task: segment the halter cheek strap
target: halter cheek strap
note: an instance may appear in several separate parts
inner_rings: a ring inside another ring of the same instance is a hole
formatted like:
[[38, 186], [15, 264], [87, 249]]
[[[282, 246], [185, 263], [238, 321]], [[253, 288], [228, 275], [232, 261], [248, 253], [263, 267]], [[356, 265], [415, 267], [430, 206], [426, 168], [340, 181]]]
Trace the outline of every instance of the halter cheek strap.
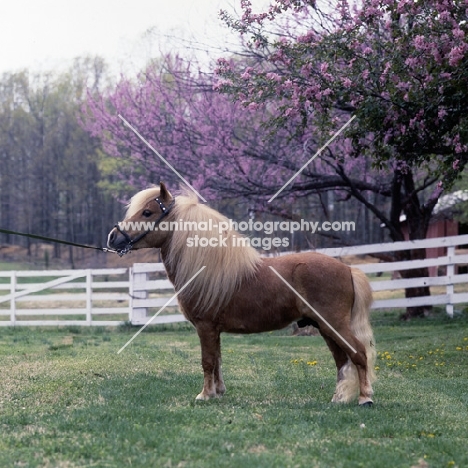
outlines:
[[[126, 246], [122, 249], [117, 251], [118, 255], [122, 257], [124, 255], [131, 251], [134, 245], [142, 239], [149, 233], [151, 232], [151, 229], [141, 233], [133, 239], [124, 231], [120, 229], [118, 222], [114, 226], [124, 237], [127, 242]], [[169, 214], [173, 207], [175, 203], [175, 197], [172, 201], [170, 205], [166, 207], [162, 201], [156, 196], [155, 200], [158, 204], [161, 210], [161, 214], [155, 222], [154, 221], [153, 230], [160, 223], [163, 218]]]

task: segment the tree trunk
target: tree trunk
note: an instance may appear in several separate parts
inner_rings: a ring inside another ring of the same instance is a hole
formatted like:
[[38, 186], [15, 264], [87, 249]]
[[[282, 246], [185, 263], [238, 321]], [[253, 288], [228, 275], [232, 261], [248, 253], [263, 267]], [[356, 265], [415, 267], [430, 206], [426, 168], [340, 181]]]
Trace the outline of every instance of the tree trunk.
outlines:
[[[427, 317], [432, 310], [432, 306], [428, 305], [423, 305], [421, 306], [407, 307], [405, 312], [399, 317], [403, 320], [408, 320], [419, 317]], [[404, 251], [400, 253], [398, 260], [404, 261], [407, 260], [422, 260], [426, 258], [426, 249], [416, 249], [414, 250]], [[408, 270], [402, 270], [400, 273], [403, 279], [409, 279], [429, 276], [429, 272], [427, 267]], [[417, 287], [405, 289], [405, 297], [406, 299], [417, 297], [430, 296], [430, 288], [426, 286], [420, 286], [422, 287]]]
[[[401, 241], [404, 238], [399, 217], [401, 211], [405, 212], [408, 229], [408, 234], [409, 240], [414, 240], [425, 239], [427, 234], [430, 218], [438, 196], [433, 198], [428, 204], [424, 205], [420, 204], [417, 192], [415, 187], [413, 175], [409, 167], [402, 171], [396, 170], [394, 182], [401, 189], [394, 192], [395, 199], [393, 201], [393, 224], [398, 223], [398, 229], [401, 234]], [[432, 312], [432, 305], [417, 306], [407, 307], [406, 312], [401, 315], [401, 320], [407, 320], [418, 317], [426, 317]], [[396, 258], [401, 261], [424, 260], [426, 257], [426, 249], [417, 249], [398, 252]], [[400, 273], [403, 279], [409, 279], [429, 276], [429, 271], [427, 267], [400, 271]], [[410, 288], [405, 289], [405, 297], [408, 298], [430, 296], [430, 288], [425, 286]]]

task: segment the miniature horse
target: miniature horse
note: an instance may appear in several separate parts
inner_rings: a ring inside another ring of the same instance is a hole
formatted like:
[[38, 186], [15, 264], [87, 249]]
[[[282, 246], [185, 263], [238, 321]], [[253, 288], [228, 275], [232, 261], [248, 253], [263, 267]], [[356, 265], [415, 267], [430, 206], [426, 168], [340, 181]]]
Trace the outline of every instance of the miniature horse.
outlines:
[[[117, 224], [108, 236], [108, 246], [123, 255], [133, 248], [159, 248], [169, 279], [179, 293], [178, 300], [183, 314], [196, 328], [201, 344], [204, 385], [197, 399], [204, 400], [223, 395], [226, 390], [221, 371], [220, 333], [255, 333], [281, 329], [296, 321], [303, 324], [313, 324], [318, 328], [334, 357], [337, 369], [337, 383], [332, 402], [349, 402], [357, 396], [359, 405], [371, 407], [373, 391], [370, 383], [375, 379], [374, 364], [376, 355], [369, 318], [369, 309], [372, 302], [372, 292], [365, 274], [325, 255], [312, 252], [291, 254], [273, 258], [262, 258], [241, 234], [230, 228], [227, 218], [209, 207], [199, 204], [198, 199], [189, 193], [174, 198], [162, 182], [159, 186], [138, 192], [131, 200], [124, 221]], [[204, 246], [193, 247], [194, 237], [205, 238]], [[204, 266], [203, 272], [192, 278]]]

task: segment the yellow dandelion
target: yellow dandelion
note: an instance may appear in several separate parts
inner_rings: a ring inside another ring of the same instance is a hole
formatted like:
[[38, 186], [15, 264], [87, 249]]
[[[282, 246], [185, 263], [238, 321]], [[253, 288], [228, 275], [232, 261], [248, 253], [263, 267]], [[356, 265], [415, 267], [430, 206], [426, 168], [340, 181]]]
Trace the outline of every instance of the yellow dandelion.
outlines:
[[457, 351], [461, 351], [463, 348], [459, 346], [457, 346], [456, 349]]
[[313, 361], [309, 361], [308, 360], [307, 365], [312, 366], [313, 366], [317, 365], [317, 361], [315, 360]]
[[375, 366], [375, 370], [380, 370], [380, 367], [379, 366]]

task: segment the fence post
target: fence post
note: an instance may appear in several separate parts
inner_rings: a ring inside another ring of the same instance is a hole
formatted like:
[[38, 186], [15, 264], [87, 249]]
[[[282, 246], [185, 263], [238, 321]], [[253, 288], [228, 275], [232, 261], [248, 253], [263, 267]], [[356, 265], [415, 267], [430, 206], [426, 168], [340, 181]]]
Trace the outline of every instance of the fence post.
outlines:
[[12, 271], [11, 274], [10, 281], [11, 279], [10, 290], [11, 295], [10, 306], [10, 318], [11, 326], [15, 326], [16, 322], [16, 307], [15, 296], [17, 281], [17, 276], [15, 271]]
[[130, 323], [140, 324], [146, 321], [147, 313], [147, 309], [143, 307], [135, 307], [134, 302], [137, 299], [147, 299], [148, 295], [148, 291], [146, 289], [146, 283], [148, 279], [148, 274], [145, 272], [135, 272], [133, 266], [130, 270]]
[[454, 307], [452, 303], [451, 305], [452, 297], [454, 290], [453, 279], [455, 272], [454, 255], [455, 257], [455, 246], [451, 246], [447, 248], [447, 255], [448, 259], [447, 268], [447, 276], [448, 282], [446, 288], [446, 293], [449, 297], [449, 301], [446, 306], [446, 312], [449, 317], [453, 318], [454, 312]]
[[92, 321], [92, 272], [89, 268], [86, 271], [86, 324], [91, 327]]

